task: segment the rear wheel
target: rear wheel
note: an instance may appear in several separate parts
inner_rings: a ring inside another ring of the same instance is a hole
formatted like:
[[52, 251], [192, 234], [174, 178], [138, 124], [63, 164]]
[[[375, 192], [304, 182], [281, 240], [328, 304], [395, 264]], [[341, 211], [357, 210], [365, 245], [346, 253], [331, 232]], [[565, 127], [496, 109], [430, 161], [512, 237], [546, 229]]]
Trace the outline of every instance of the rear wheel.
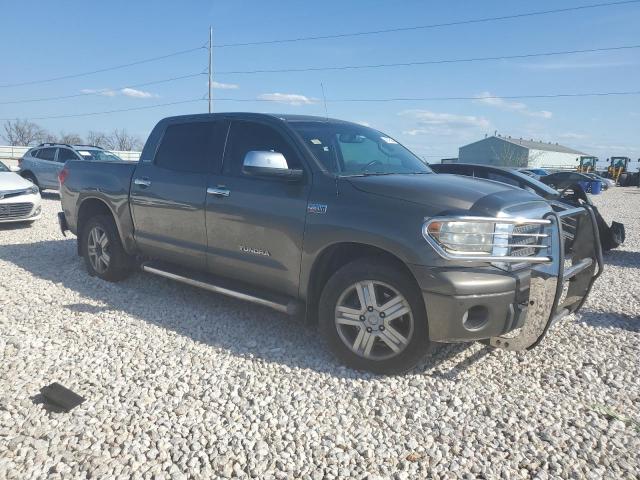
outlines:
[[81, 249], [89, 274], [105, 280], [115, 282], [125, 278], [131, 273], [132, 259], [124, 250], [113, 218], [107, 215], [99, 215], [89, 219], [86, 223], [79, 241], [81, 241]]
[[365, 258], [350, 263], [338, 270], [329, 280], [325, 286], [320, 299], [320, 326], [327, 341], [338, 358], [350, 367], [385, 374], [398, 374], [412, 369], [426, 354], [429, 344], [426, 313], [420, 293], [415, 282], [409, 275], [392, 263], [379, 261], [373, 258]]
[[628, 174], [625, 186], [637, 186], [638, 184], [638, 178], [639, 174], [637, 173], [632, 173]]

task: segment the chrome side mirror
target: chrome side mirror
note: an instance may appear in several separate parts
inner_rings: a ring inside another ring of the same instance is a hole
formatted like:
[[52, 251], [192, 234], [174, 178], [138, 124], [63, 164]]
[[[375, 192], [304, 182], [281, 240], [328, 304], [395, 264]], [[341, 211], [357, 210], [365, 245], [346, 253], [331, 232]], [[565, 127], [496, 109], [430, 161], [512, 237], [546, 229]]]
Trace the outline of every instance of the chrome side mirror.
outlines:
[[257, 176], [270, 177], [277, 177], [295, 180], [302, 178], [304, 172], [299, 169], [289, 169], [285, 156], [281, 152], [265, 151], [250, 151], [245, 154], [242, 170], [244, 174]]

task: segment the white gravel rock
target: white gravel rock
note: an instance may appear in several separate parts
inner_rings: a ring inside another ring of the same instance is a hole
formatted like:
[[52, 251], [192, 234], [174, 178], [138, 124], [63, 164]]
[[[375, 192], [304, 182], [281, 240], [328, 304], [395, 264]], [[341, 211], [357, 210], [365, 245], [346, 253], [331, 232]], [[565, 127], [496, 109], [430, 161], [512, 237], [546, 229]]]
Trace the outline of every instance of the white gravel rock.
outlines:
[[[627, 244], [606, 256], [607, 266], [581, 313], [559, 323], [537, 350], [517, 354], [491, 349], [478, 344], [444, 346], [412, 374], [388, 378], [352, 371], [337, 364], [314, 330], [274, 312], [141, 273], [115, 285], [89, 277], [76, 253], [75, 239], [60, 236], [54, 216], [60, 206], [56, 194], [45, 194], [42, 219], [30, 227], [0, 226], [0, 479], [46, 478], [258, 478], [262, 479], [379, 478], [636, 478], [640, 469], [640, 380], [640, 190], [618, 187], [595, 199], [605, 218], [626, 223]], [[68, 414], [49, 413], [32, 400], [41, 387], [56, 380], [86, 397], [86, 402]]]

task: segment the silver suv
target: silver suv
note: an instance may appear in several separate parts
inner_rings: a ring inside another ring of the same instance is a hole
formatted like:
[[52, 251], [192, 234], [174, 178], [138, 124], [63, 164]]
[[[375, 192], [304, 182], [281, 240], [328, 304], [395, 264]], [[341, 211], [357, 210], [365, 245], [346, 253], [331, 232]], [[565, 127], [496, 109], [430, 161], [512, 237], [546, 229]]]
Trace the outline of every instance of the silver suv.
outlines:
[[37, 185], [41, 190], [48, 189], [59, 190], [58, 175], [68, 160], [107, 161], [121, 161], [122, 159], [113, 153], [96, 146], [86, 145], [73, 145], [57, 143], [44, 143], [27, 151], [19, 161], [20, 175]]

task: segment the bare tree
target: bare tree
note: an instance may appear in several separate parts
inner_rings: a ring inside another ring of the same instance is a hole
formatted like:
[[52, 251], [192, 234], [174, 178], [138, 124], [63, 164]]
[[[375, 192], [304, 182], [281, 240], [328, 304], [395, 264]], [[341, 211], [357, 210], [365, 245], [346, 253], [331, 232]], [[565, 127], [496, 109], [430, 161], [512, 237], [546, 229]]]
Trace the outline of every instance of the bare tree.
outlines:
[[109, 139], [106, 133], [98, 131], [89, 131], [86, 138], [88, 143], [92, 145], [104, 148], [110, 148], [110, 144]]
[[107, 144], [109, 149], [123, 151], [139, 150], [142, 146], [142, 142], [140, 138], [128, 133], [125, 129], [119, 130], [120, 129], [115, 129], [108, 138]]
[[9, 145], [16, 146], [28, 146], [47, 140], [48, 133], [38, 125], [25, 119], [16, 119], [15, 121], [7, 120], [4, 124], [4, 131], [3, 138]]
[[58, 142], [62, 143], [71, 144], [82, 144], [83, 142], [82, 138], [79, 134], [73, 133], [69, 133], [61, 132], [58, 138]]

